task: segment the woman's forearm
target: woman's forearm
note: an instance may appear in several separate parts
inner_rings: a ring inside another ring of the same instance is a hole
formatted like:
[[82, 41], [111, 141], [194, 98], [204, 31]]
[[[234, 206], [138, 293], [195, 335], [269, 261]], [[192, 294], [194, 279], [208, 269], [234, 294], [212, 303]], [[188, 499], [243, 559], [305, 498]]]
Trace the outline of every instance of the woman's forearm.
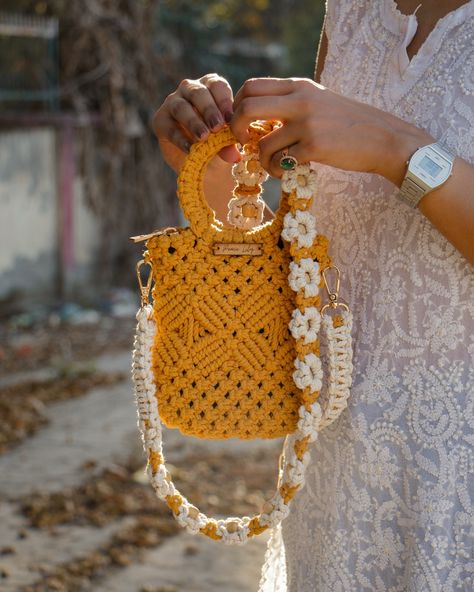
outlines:
[[431, 222], [474, 267], [474, 167], [462, 159], [456, 157], [453, 168], [453, 174], [445, 184], [423, 197], [418, 206], [421, 211]]
[[[470, 263], [474, 266], [474, 166], [460, 158], [456, 158], [453, 165], [452, 175], [444, 184], [426, 194], [418, 204], [418, 208], [445, 237]], [[427, 133], [413, 126], [404, 123], [401, 130], [394, 130], [394, 134], [383, 149], [388, 158], [384, 159], [385, 165], [379, 172], [400, 188], [407, 169], [406, 162], [418, 147], [437, 141]]]

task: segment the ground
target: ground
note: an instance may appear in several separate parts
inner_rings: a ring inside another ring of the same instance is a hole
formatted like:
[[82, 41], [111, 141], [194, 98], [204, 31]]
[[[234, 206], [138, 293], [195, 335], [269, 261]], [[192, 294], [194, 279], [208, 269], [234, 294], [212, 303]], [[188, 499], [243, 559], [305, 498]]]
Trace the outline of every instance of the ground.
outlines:
[[[0, 589], [6, 592], [48, 592], [52, 591], [137, 592], [245, 592], [256, 591], [268, 536], [266, 532], [243, 546], [228, 546], [188, 533], [177, 525], [166, 505], [156, 497], [144, 472], [145, 458], [138, 432], [136, 411], [129, 375], [133, 322], [131, 318], [109, 319], [91, 317], [75, 325], [61, 322], [54, 327], [3, 328], [0, 389]], [[203, 510], [215, 517], [256, 513], [275, 488], [281, 440], [225, 441], [198, 440], [164, 428], [164, 453], [178, 488]]]

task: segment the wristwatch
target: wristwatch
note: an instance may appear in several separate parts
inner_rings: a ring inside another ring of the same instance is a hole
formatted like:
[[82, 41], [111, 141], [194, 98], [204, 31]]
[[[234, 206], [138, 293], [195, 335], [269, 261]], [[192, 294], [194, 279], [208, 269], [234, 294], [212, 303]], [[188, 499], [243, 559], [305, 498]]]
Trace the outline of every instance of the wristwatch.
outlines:
[[452, 173], [453, 163], [455, 155], [438, 142], [418, 148], [407, 162], [408, 170], [402, 183], [398, 197], [403, 201], [414, 208], [416, 208], [419, 202], [424, 195], [446, 182]]

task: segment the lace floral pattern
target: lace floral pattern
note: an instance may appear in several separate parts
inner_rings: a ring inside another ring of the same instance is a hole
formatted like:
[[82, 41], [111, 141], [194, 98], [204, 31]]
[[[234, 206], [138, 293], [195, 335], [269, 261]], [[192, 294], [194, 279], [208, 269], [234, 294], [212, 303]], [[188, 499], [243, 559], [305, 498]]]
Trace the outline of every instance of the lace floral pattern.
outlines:
[[[312, 443], [305, 485], [293, 501], [288, 518], [272, 533], [262, 571], [259, 592], [443, 592], [474, 589], [474, 269], [422, 214], [397, 200], [394, 185], [375, 175], [350, 173], [314, 163], [321, 193], [315, 202], [319, 232], [329, 237], [331, 255], [341, 270], [343, 295], [354, 312], [354, 382], [347, 410]], [[326, 30], [330, 44], [321, 83], [336, 91], [381, 108], [429, 131], [467, 161], [474, 163], [474, 0], [441, 19], [415, 57], [410, 62], [405, 51], [417, 29], [416, 17], [400, 14], [394, 0], [329, 0]]]

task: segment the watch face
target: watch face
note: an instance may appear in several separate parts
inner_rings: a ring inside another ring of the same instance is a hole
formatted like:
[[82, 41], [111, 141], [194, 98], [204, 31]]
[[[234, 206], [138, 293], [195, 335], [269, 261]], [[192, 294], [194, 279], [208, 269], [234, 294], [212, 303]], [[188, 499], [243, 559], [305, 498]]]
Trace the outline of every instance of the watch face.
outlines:
[[422, 159], [419, 165], [424, 171], [432, 177], [436, 178], [443, 169], [444, 168], [432, 160], [429, 156], [425, 155]]
[[441, 155], [440, 153], [434, 150], [429, 145], [418, 150], [413, 156], [409, 165], [409, 171], [415, 175], [430, 188], [434, 188], [442, 184], [450, 175], [452, 168], [452, 163]]

